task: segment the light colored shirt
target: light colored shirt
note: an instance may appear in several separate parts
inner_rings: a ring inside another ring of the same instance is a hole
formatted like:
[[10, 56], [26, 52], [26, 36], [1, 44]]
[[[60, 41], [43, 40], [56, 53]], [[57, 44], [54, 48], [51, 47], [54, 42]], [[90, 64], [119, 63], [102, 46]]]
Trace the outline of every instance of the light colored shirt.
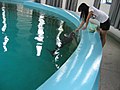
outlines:
[[92, 11], [93, 12], [93, 16], [92, 17], [98, 20], [100, 23], [104, 23], [106, 20], [107, 22], [107, 20], [109, 17], [106, 13], [92, 6], [90, 6], [89, 11], [89, 12]]

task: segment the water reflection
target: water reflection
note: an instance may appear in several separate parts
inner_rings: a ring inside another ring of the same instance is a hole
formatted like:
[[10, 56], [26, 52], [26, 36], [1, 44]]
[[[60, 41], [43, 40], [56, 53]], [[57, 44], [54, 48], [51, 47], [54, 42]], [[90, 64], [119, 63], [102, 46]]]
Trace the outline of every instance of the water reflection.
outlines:
[[2, 10], [2, 17], [3, 21], [2, 24], [3, 22], [2, 33], [4, 33], [7, 27], [5, 14], [5, 7], [3, 3]]
[[64, 21], [61, 20], [60, 23], [60, 25], [58, 29], [56, 29], [60, 32], [57, 34], [56, 40], [56, 44], [58, 48], [55, 50], [54, 54], [56, 55], [55, 58], [55, 66], [59, 69], [60, 66], [56, 63], [59, 59], [60, 54], [59, 51], [62, 44], [61, 39], [60, 41], [60, 36], [63, 31], [64, 31], [63, 26]]
[[2, 4], [2, 17], [3, 21], [2, 24], [3, 22], [2, 33], [4, 35], [3, 48], [5, 53], [7, 51], [7, 47], [6, 46], [9, 40], [9, 39], [5, 32], [7, 27], [6, 21], [5, 10], [5, 6], [6, 5]]
[[5, 53], [7, 51], [7, 47], [6, 46], [9, 40], [9, 39], [6, 35], [4, 38], [3, 47]]
[[43, 29], [44, 29], [43, 25], [45, 24], [44, 17], [43, 15], [40, 15], [38, 22], [39, 21], [38, 27], [37, 36], [38, 37], [33, 38], [39, 42], [36, 44], [36, 48], [37, 52], [36, 56], [40, 56], [42, 48], [43, 41], [44, 37], [44, 33]]
[[[1, 24], [3, 28], [3, 30], [1, 27], [0, 44], [1, 42], [0, 50], [2, 53], [0, 56], [0, 62], [1, 60], [0, 67], [1, 65], [0, 71], [0, 75], [2, 75], [0, 78], [3, 82], [7, 81], [6, 85], [3, 84], [5, 83], [1, 83], [3, 87], [0, 88], [8, 90], [10, 88], [18, 90], [18, 87], [22, 90], [26, 89], [29, 90], [36, 87], [42, 83], [48, 78], [56, 71], [56, 67], [57, 67], [61, 66], [66, 59], [66, 57], [59, 58], [59, 62], [57, 62], [57, 55], [56, 57], [56, 63], [59, 63], [57, 64], [53, 63], [52, 60], [55, 60], [50, 54], [47, 50], [46, 48], [52, 49], [55, 48], [56, 43], [60, 48], [60, 41], [61, 43], [59, 36], [62, 32], [58, 29], [62, 29], [62, 23], [60, 26], [60, 21], [54, 18], [54, 19], [50, 17], [51, 18], [41, 15], [37, 15], [40, 13], [30, 13], [33, 11], [25, 9], [19, 5], [16, 6], [7, 4], [0, 12], [2, 12], [0, 15], [2, 20]], [[48, 22], [45, 21], [45, 24], [48, 23], [47, 25], [44, 25], [44, 20], [47, 19], [50, 21]], [[3, 52], [3, 47], [5, 51], [9, 51], [10, 52], [4, 53]], [[69, 56], [66, 54], [70, 52], [65, 52], [65, 56]], [[61, 77], [62, 73], [61, 73], [58, 79]], [[72, 29], [67, 29], [69, 30], [68, 33]], [[41, 57], [36, 57], [36, 56], [40, 56]], [[44, 48], [43, 50], [43, 46], [44, 44]], [[42, 53], [41, 55], [41, 51], [42, 49]], [[6, 64], [7, 62], [7, 66], [6, 68]], [[29, 85], [29, 87], [25, 86]], [[9, 81], [13, 80], [12, 81], [12, 82]], [[42, 31], [44, 30], [45, 32]], [[31, 83], [30, 81], [31, 78]]]

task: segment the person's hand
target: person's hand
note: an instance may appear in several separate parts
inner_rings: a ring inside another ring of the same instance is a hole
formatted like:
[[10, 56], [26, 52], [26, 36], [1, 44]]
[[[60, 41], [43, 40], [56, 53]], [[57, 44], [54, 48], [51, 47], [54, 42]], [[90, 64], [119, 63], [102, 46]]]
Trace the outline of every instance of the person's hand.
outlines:
[[85, 26], [81, 29], [84, 30], [88, 27]]
[[78, 27], [75, 31], [75, 32], [79, 32], [80, 29]]
[[79, 32], [79, 29], [76, 29], [75, 32]]

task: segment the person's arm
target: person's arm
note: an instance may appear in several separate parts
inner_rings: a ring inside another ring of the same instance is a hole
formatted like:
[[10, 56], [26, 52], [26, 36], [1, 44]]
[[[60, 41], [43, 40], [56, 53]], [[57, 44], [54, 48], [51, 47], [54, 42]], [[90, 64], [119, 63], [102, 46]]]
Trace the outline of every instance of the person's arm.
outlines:
[[78, 32], [80, 29], [81, 27], [82, 29], [83, 24], [84, 26], [85, 21], [82, 21], [78, 28], [74, 31]]
[[88, 14], [86, 21], [86, 22], [85, 26], [81, 29], [85, 30], [87, 28], [89, 20], [91, 17], [93, 13], [91, 10]]

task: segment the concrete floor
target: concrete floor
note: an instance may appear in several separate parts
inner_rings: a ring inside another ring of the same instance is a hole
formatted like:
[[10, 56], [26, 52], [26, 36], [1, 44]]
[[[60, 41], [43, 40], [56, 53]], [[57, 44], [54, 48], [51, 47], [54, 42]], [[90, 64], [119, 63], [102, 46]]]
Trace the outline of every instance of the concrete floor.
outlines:
[[103, 49], [103, 57], [101, 65], [100, 76], [100, 86], [99, 90], [120, 90], [120, 43], [114, 39], [114, 38], [109, 35], [107, 37], [107, 41], [104, 48]]

